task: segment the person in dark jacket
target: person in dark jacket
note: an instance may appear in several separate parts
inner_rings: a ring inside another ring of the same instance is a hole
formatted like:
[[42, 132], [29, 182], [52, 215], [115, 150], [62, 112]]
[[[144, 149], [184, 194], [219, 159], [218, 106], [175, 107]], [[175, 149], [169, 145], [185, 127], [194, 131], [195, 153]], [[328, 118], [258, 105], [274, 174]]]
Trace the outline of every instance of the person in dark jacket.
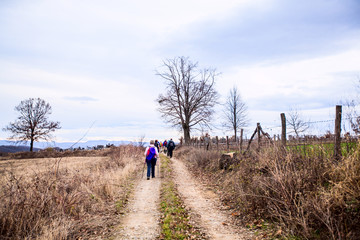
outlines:
[[171, 159], [173, 155], [173, 151], [175, 148], [175, 144], [173, 140], [171, 139], [170, 139], [167, 144], [168, 155]]
[[159, 154], [160, 152], [160, 144], [158, 140], [155, 140], [154, 146], [157, 148], [158, 152]]

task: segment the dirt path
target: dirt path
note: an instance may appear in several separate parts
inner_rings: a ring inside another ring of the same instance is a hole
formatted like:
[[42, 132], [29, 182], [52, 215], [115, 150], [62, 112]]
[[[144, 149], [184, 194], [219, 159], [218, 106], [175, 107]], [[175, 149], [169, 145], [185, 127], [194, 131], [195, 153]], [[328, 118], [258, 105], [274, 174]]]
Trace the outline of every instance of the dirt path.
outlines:
[[[144, 175], [134, 190], [134, 195], [128, 204], [125, 216], [121, 224], [120, 230], [118, 232], [116, 239], [155, 239], [159, 235], [160, 229], [159, 224], [160, 214], [158, 210], [159, 203], [160, 189], [161, 180], [160, 180], [159, 176], [150, 180], [146, 180], [146, 172], [144, 172]], [[156, 168], [156, 174], [159, 172]]]
[[184, 163], [174, 158], [172, 158], [173, 164], [175, 181], [178, 187], [178, 190], [183, 199], [186, 206], [190, 208], [190, 212], [195, 216], [195, 221], [204, 229], [206, 234], [212, 239], [230, 240], [237, 239], [252, 239], [252, 235], [245, 229], [239, 229], [233, 226], [228, 216], [228, 214], [221, 210], [221, 205], [220, 201], [213, 192], [205, 191], [196, 180], [193, 179]]

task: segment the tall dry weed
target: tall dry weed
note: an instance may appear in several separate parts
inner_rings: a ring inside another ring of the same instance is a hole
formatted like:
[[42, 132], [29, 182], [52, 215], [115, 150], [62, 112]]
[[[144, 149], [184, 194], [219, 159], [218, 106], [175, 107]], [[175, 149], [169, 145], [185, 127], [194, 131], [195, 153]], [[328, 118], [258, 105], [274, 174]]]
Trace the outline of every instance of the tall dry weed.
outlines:
[[[69, 167], [65, 168], [58, 168], [58, 165], [51, 164], [48, 171], [36, 172], [29, 176], [24, 177], [20, 174], [15, 174], [10, 170], [6, 170], [4, 180], [0, 185], [0, 239], [22, 239], [26, 238], [47, 239], [76, 239], [80, 237], [87, 238], [93, 235], [106, 234], [109, 226], [116, 223], [116, 216], [126, 201], [132, 176], [137, 172], [142, 161], [139, 157], [143, 150], [133, 146], [122, 146], [114, 149], [104, 161], [89, 164], [79, 169]], [[61, 164], [60, 158], [57, 164]]]
[[245, 222], [252, 220], [259, 219], [275, 222], [289, 234], [296, 235], [308, 239], [328, 238], [333, 239], [359, 239], [360, 233], [360, 153], [359, 149], [339, 162], [335, 162], [328, 154], [304, 154], [297, 151], [285, 151], [281, 148], [273, 147], [257, 153], [253, 153], [245, 157], [241, 155], [227, 170], [219, 169], [219, 154], [193, 149], [181, 156], [189, 162], [192, 169], [207, 176], [211, 184], [217, 185], [224, 201], [233, 206]]

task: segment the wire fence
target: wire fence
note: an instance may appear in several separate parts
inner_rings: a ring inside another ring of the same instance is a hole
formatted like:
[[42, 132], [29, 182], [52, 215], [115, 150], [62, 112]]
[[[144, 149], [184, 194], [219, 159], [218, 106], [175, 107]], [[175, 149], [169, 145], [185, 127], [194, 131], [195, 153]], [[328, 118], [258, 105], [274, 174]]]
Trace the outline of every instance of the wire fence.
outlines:
[[[340, 105], [340, 112], [335, 114], [335, 118], [322, 120], [302, 122], [305, 127], [297, 132], [294, 126], [289, 126], [285, 121], [285, 126], [281, 123], [278, 125], [266, 126], [262, 127], [260, 122], [254, 129], [249, 128], [247, 129], [248, 133], [253, 134], [249, 137], [243, 133], [245, 129], [241, 129], [241, 133], [235, 138], [235, 136], [215, 136], [205, 135], [195, 136], [191, 139], [190, 144], [191, 146], [207, 149], [230, 150], [245, 151], [251, 149], [257, 149], [267, 146], [272, 146], [275, 144], [284, 144], [289, 147], [292, 147], [308, 145], [331, 145], [338, 148], [341, 143], [349, 145], [350, 144], [357, 143], [359, 139], [357, 135], [351, 135], [349, 130], [351, 129], [348, 123], [350, 120], [357, 119], [356, 117], [350, 118], [348, 117], [342, 118], [341, 107]], [[180, 139], [181, 145], [184, 139]], [[336, 122], [339, 118], [338, 127]], [[283, 139], [285, 135], [285, 140]]]

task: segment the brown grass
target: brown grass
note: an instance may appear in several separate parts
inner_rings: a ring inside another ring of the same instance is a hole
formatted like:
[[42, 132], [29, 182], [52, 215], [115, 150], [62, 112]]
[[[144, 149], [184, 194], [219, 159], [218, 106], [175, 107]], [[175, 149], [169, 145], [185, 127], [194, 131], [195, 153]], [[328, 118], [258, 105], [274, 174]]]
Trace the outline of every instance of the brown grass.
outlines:
[[142, 162], [142, 149], [130, 145], [113, 148], [107, 157], [78, 157], [49, 159], [8, 160], [7, 162], [1, 162], [0, 167], [2, 174], [0, 185], [0, 239], [7, 239], [33, 238], [40, 239], [62, 239], [93, 238], [97, 236], [106, 236], [113, 225], [118, 223], [119, 219], [116, 215], [120, 214], [126, 203], [132, 184], [132, 179], [139, 170]]
[[338, 163], [329, 158], [323, 157], [307, 157], [295, 152], [285, 152], [275, 147], [264, 150], [259, 153], [254, 153], [250, 156], [237, 158], [227, 171], [219, 169], [220, 154], [215, 152], [207, 152], [195, 149], [181, 151], [177, 153], [187, 160], [193, 170], [206, 176], [210, 183], [218, 187], [225, 202], [234, 208], [234, 215], [240, 216], [245, 223], [254, 222], [258, 223], [266, 221], [276, 223], [277, 226], [274, 231], [281, 232], [288, 237], [294, 235], [306, 239], [358, 239], [360, 232], [360, 148]]

